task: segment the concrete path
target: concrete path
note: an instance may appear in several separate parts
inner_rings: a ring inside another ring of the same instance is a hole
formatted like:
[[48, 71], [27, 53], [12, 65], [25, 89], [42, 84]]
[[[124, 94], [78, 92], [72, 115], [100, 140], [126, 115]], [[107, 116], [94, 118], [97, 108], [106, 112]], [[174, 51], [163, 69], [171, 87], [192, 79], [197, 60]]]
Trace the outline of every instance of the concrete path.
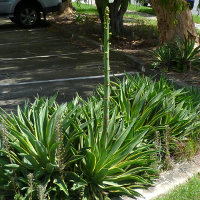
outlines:
[[[88, 44], [84, 39], [80, 40], [74, 39], [71, 36], [67, 35], [65, 37], [56, 30], [50, 26], [43, 26], [33, 29], [22, 29], [17, 27], [8, 20], [0, 19], [0, 106], [8, 110], [15, 110], [18, 104], [22, 105], [26, 99], [33, 101], [35, 95], [51, 97], [59, 90], [58, 101], [59, 103], [71, 100], [76, 94], [77, 91], [81, 96], [86, 97], [91, 94], [96, 85], [103, 82], [103, 54], [99, 51], [98, 46]], [[119, 56], [117, 55], [111, 55], [111, 66], [112, 72], [118, 76], [122, 76], [124, 71], [134, 71], [134, 64], [128, 62]]]

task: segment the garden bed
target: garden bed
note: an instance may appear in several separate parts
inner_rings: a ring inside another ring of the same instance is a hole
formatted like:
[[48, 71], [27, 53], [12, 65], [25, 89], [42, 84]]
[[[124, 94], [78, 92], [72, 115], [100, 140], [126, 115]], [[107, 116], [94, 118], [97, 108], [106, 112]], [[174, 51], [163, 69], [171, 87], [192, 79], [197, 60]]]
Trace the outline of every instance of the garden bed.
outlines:
[[25, 104], [24, 109], [18, 108], [16, 114], [8, 114], [2, 110], [1, 117], [1, 133], [0, 170], [1, 176], [0, 183], [2, 188], [0, 196], [5, 199], [17, 197], [34, 199], [55, 198], [64, 199], [68, 198], [77, 199], [85, 197], [86, 199], [107, 198], [125, 194], [129, 196], [138, 196], [138, 188], [148, 188], [153, 182], [158, 173], [158, 169], [168, 169], [181, 160], [186, 157], [190, 158], [198, 152], [199, 140], [198, 131], [200, 124], [198, 114], [199, 107], [198, 103], [200, 94], [189, 90], [178, 90], [168, 84], [166, 80], [162, 78], [156, 82], [147, 77], [127, 75], [122, 81], [118, 80], [111, 83], [110, 112], [110, 121], [107, 135], [102, 134], [103, 126], [103, 86], [99, 86], [93, 96], [89, 97], [87, 101], [78, 96], [73, 101], [59, 106], [55, 101], [56, 95], [49, 100], [45, 98], [38, 99], [32, 104]]
[[[123, 80], [116, 80], [111, 83], [109, 114], [108, 130], [105, 135], [103, 123], [104, 119], [103, 109], [104, 89], [102, 85], [98, 86], [92, 96], [85, 100], [78, 96], [73, 101], [60, 105], [56, 104], [56, 95], [50, 99], [44, 98], [37, 98], [33, 104], [25, 104], [24, 108], [17, 108], [17, 114], [1, 111], [0, 167], [0, 185], [2, 189], [0, 195], [1, 199], [53, 199], [57, 200], [72, 199], [85, 199], [89, 200], [100, 199], [107, 199], [122, 195], [134, 197], [139, 196], [138, 189], [150, 187], [160, 172], [175, 166], [177, 162], [191, 158], [199, 152], [199, 130], [200, 126], [199, 115], [199, 104], [200, 92], [189, 88], [178, 89], [161, 76], [156, 81], [152, 78], [141, 75], [133, 76], [127, 74]], [[59, 19], [53, 22], [65, 27], [69, 36], [74, 37], [77, 31], [77, 23], [69, 22], [64, 23], [65, 19]], [[123, 46], [115, 41], [123, 38], [115, 38], [113, 47], [119, 54], [118, 46], [125, 51], [131, 40], [124, 39], [123, 41], [130, 41]], [[90, 33], [85, 30], [85, 24], [90, 30], [88, 23], [79, 25], [78, 30], [85, 36]], [[156, 72], [154, 70], [150, 70], [140, 62], [137, 66], [148, 74]], [[93, 35], [89, 39], [99, 37], [99, 32], [92, 31]], [[144, 50], [143, 45], [137, 48]], [[143, 63], [148, 63], [147, 58]], [[141, 54], [145, 58], [146, 54]]]

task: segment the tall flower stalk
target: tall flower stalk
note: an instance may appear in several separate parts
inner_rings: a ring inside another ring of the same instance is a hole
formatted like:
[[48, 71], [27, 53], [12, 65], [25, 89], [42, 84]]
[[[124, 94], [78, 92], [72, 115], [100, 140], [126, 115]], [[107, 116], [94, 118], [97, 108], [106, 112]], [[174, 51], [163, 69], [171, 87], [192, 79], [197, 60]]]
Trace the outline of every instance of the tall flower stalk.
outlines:
[[103, 134], [107, 134], [108, 130], [109, 116], [109, 107], [110, 85], [110, 74], [109, 57], [109, 53], [110, 45], [109, 40], [110, 36], [109, 27], [110, 20], [109, 15], [109, 10], [107, 6], [105, 13], [104, 20], [104, 76], [105, 74], [104, 79], [104, 121], [103, 130]]

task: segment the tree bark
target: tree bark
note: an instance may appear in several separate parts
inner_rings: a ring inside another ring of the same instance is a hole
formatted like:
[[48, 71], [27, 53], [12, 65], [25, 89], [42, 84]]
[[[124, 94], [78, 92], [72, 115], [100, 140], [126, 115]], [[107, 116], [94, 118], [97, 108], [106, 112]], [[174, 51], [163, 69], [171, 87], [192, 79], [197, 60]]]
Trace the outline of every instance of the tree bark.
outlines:
[[95, 2], [99, 16], [100, 19], [103, 26], [104, 20], [105, 10], [109, 3], [108, 0], [95, 0]]
[[99, 15], [102, 24], [103, 26], [104, 20], [103, 18], [105, 13], [105, 9], [108, 5], [110, 11], [110, 15], [111, 23], [110, 21], [111, 30], [112, 34], [117, 35], [122, 33], [123, 27], [123, 17], [126, 11], [127, 11], [128, 5], [128, 0], [114, 0], [114, 2], [113, 3], [109, 3], [108, 0], [95, 0], [95, 1]]
[[61, 12], [59, 13], [62, 13], [66, 11], [71, 13], [72, 12], [73, 12], [72, 4], [71, 0], [63, 0]]
[[116, 0], [112, 3], [111, 3], [108, 5], [110, 10], [111, 27], [111, 32], [115, 35], [121, 34], [123, 30], [123, 17], [125, 13], [127, 10], [128, 4], [128, 0]]
[[[172, 42], [178, 38], [182, 39], [185, 37], [197, 41], [195, 42], [199, 42], [195, 28], [195, 26], [192, 15], [190, 10], [187, 6], [185, 0], [168, 0], [168, 2], [167, 6], [162, 4], [162, 0], [149, 0], [149, 1], [151, 5], [154, 10], [157, 17], [158, 24], [159, 38], [161, 43], [168, 42], [166, 43], [170, 43]], [[181, 6], [183, 5], [183, 9], [179, 9], [178, 12], [176, 8], [174, 7], [178, 5]]]

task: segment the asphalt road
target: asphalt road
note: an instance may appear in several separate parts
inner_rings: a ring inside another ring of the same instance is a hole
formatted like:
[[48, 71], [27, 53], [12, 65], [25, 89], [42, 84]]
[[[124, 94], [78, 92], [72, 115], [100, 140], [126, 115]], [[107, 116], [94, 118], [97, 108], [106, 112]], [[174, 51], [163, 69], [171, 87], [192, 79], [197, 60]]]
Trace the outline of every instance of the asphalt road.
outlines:
[[[102, 53], [98, 51], [98, 48], [91, 45], [85, 41], [76, 40], [72, 38], [65, 37], [53, 28], [50, 26], [43, 26], [33, 29], [22, 29], [17, 27], [8, 20], [0, 19], [0, 106], [8, 111], [15, 111], [18, 104], [19, 105], [23, 105], [25, 100], [29, 99], [32, 102], [37, 95], [51, 97], [59, 90], [58, 101], [60, 103], [71, 100], [77, 93], [85, 98], [91, 94], [96, 85], [103, 82], [103, 57]], [[119, 75], [125, 71], [133, 71], [133, 63], [129, 63], [118, 55], [112, 56], [111, 54], [111, 73], [117, 74]]]

